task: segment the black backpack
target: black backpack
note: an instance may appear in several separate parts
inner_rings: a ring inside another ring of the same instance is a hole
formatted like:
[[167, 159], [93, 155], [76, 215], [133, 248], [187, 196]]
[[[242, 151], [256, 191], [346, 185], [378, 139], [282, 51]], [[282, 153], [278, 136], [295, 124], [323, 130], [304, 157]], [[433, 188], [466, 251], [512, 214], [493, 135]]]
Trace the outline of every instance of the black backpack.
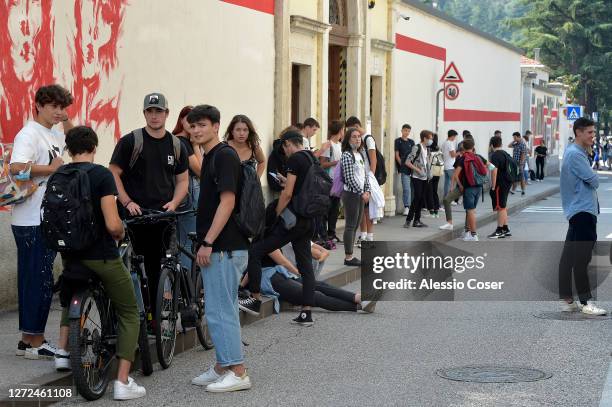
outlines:
[[510, 183], [519, 182], [521, 178], [521, 173], [518, 164], [514, 158], [504, 151], [504, 155], [506, 156], [507, 162], [507, 166], [506, 170], [504, 174], [504, 179]]
[[[377, 162], [374, 174], [377, 181], [379, 185], [384, 185], [386, 181], [387, 175], [385, 161], [384, 157], [379, 150], [375, 142], [375, 147]], [[364, 144], [369, 137], [373, 139], [373, 135], [367, 135], [364, 140]], [[365, 148], [367, 153], [367, 144]]]
[[[254, 166], [248, 163], [241, 163], [241, 180], [239, 186], [239, 191], [236, 197], [236, 203], [233, 216], [241, 233], [248, 238], [255, 238], [261, 235], [264, 230], [265, 224], [265, 202], [260, 181]], [[212, 158], [212, 172], [215, 184], [218, 183], [215, 171], [215, 161], [217, 153], [223, 148], [230, 148], [232, 147], [224, 143]]]
[[330, 193], [332, 185], [332, 179], [325, 170], [321, 167], [319, 162], [312, 155], [309, 151], [303, 150], [297, 153], [302, 153], [306, 155], [312, 164], [308, 170], [300, 191], [297, 196], [294, 196], [292, 200], [292, 207], [297, 215], [307, 218], [312, 218], [327, 215], [331, 203], [330, 198]]
[[72, 253], [86, 249], [96, 243], [99, 236], [91, 193], [88, 173], [95, 165], [89, 164], [77, 166], [69, 164], [62, 166], [50, 176], [41, 206], [41, 228], [47, 247], [61, 253]]

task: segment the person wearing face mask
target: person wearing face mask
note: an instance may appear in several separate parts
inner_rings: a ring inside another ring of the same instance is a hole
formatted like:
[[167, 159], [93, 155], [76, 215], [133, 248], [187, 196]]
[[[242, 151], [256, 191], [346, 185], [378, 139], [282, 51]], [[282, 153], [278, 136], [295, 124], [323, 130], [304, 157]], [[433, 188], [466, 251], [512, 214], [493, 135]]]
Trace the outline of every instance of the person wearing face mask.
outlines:
[[406, 166], [412, 171], [411, 176], [412, 189], [414, 194], [412, 203], [404, 225], [405, 228], [409, 228], [411, 223], [413, 227], [428, 227], [420, 221], [422, 207], [428, 181], [431, 177], [431, 169], [428, 157], [429, 154], [428, 149], [433, 143], [433, 133], [427, 129], [420, 132], [420, 143], [414, 146], [411, 152], [406, 159]]
[[353, 256], [353, 244], [357, 228], [361, 221], [363, 214], [365, 204], [369, 201], [370, 195], [370, 187], [368, 179], [360, 130], [354, 127], [350, 127], [346, 130], [342, 145], [342, 154], [341, 158], [342, 172], [344, 179], [344, 190], [341, 198], [345, 209], [345, 228], [343, 237], [345, 250], [345, 257], [344, 264], [348, 266], [361, 266], [361, 261]]

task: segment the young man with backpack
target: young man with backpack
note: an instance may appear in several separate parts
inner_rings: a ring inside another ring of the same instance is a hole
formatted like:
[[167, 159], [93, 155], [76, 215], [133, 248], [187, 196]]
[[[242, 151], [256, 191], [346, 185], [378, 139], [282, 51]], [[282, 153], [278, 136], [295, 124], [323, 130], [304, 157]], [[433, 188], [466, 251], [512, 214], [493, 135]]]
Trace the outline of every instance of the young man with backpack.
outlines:
[[[92, 272], [100, 279], [117, 315], [118, 323], [117, 351], [118, 365], [117, 379], [114, 383], [114, 398], [121, 401], [146, 396], [145, 388], [137, 385], [129, 375], [131, 365], [134, 360], [140, 326], [140, 318], [132, 279], [121, 258], [115, 241], [123, 239], [125, 232], [117, 210], [116, 199], [117, 191], [112, 173], [107, 168], [93, 163], [98, 141], [96, 133], [90, 127], [80, 126], [72, 129], [66, 134], [66, 148], [72, 158], [72, 163], [60, 167], [50, 178], [43, 204], [43, 230], [50, 245], [61, 242], [58, 247], [64, 261], [64, 279], [85, 267], [86, 271]], [[70, 362], [67, 350], [69, 329], [68, 308], [64, 306], [61, 321], [59, 348], [55, 360], [56, 370], [70, 370]], [[65, 279], [63, 284], [69, 284]]]
[[196, 225], [199, 247], [197, 254], [197, 261], [202, 270], [202, 278], [204, 283], [206, 316], [208, 325], [216, 354], [216, 363], [203, 373], [192, 380], [192, 384], [205, 387], [208, 392], [226, 392], [250, 389], [251, 383], [244, 364], [244, 355], [242, 349], [238, 303], [239, 276], [247, 264], [249, 243], [247, 237], [240, 231], [235, 215], [242, 184], [241, 165], [238, 155], [234, 149], [219, 140], [220, 113], [218, 109], [209, 105], [198, 105], [186, 116], [193, 133], [202, 139], [205, 153], [200, 181], [201, 185]]
[[19, 306], [19, 329], [22, 333], [22, 337], [18, 344], [16, 354], [29, 359], [53, 359], [57, 349], [47, 342], [44, 335], [52, 298], [53, 276], [53, 265], [56, 253], [47, 246], [43, 238], [40, 223], [40, 209], [49, 176], [63, 164], [62, 156], [65, 144], [64, 134], [53, 127], [61, 122], [65, 133], [73, 126], [69, 120], [65, 109], [73, 102], [73, 97], [67, 90], [58, 85], [40, 87], [35, 94], [35, 115], [33, 120], [27, 122], [15, 137], [10, 163], [10, 171], [17, 179], [31, 179], [39, 187], [21, 203], [14, 205], [12, 209], [11, 225], [17, 249], [18, 300]]
[[[188, 152], [178, 138], [164, 128], [169, 112], [166, 98], [160, 93], [152, 93], [145, 96], [143, 106], [143, 114], [146, 121], [146, 127], [135, 130], [121, 138], [115, 147], [110, 163], [109, 168], [113, 174], [118, 191], [118, 201], [121, 215], [140, 216], [143, 209], [156, 210], [175, 211], [188, 193]], [[166, 222], [155, 224], [135, 225], [130, 228], [133, 235], [134, 251], [144, 257], [145, 268], [149, 278], [151, 293], [157, 293], [157, 288], [162, 258], [168, 245], [171, 231]]]
[[430, 163], [428, 156], [428, 147], [433, 144], [433, 132], [424, 129], [420, 134], [420, 143], [413, 147], [411, 152], [406, 159], [406, 165], [411, 171], [411, 181], [414, 194], [411, 206], [404, 225], [405, 228], [409, 228], [411, 225], [418, 228], [427, 227], [420, 219], [426, 191], [427, 182], [431, 178]]
[[244, 311], [258, 316], [261, 303], [260, 290], [263, 257], [288, 243], [292, 243], [298, 268], [303, 277], [302, 311], [292, 322], [304, 326], [313, 326], [311, 311], [314, 296], [315, 280], [312, 266], [310, 245], [314, 230], [313, 222], [315, 217], [328, 212], [330, 204], [329, 195], [331, 187], [331, 179], [321, 167], [311, 152], [304, 150], [302, 134], [294, 131], [288, 131], [281, 138], [284, 151], [287, 157], [287, 181], [273, 213], [276, 218], [274, 225], [266, 237], [252, 244], [249, 253], [249, 260], [247, 269], [249, 277], [249, 288], [253, 296], [240, 301], [240, 308]]
[[396, 167], [401, 179], [402, 191], [402, 198], [404, 206], [403, 215], [407, 215], [411, 204], [411, 184], [410, 169], [405, 164], [406, 159], [412, 150], [415, 144], [413, 140], [409, 138], [411, 130], [411, 126], [408, 124], [403, 124], [401, 131], [401, 136], [396, 139], [394, 144]]
[[461, 157], [457, 158], [456, 163], [455, 176], [458, 181], [458, 186], [463, 195], [463, 204], [466, 211], [466, 223], [468, 230], [463, 240], [466, 241], [478, 241], [476, 229], [476, 209], [487, 174], [487, 160], [481, 156], [474, 153], [474, 141], [470, 139], [465, 139], [462, 146], [464, 151]]
[[502, 140], [501, 136], [495, 136], [491, 138], [490, 145], [493, 149], [490, 155], [490, 162], [496, 167], [491, 173], [491, 188], [490, 193], [493, 210], [497, 212], [497, 219], [498, 225], [496, 229], [488, 238], [494, 239], [510, 237], [511, 235], [508, 225], [507, 200], [512, 183], [511, 168], [512, 157], [502, 149]]

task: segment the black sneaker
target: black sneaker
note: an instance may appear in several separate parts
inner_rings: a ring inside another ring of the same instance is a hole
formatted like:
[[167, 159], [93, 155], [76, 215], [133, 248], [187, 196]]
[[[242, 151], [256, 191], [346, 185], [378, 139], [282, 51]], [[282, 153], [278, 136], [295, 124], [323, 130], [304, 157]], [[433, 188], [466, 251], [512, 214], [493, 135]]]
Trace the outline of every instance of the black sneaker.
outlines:
[[246, 299], [250, 297], [250, 292], [245, 288], [239, 287], [238, 294], [239, 301], [241, 299]]
[[428, 226], [420, 221], [416, 221], [413, 223], [413, 227], [418, 228], [423, 228]]
[[361, 266], [361, 263], [359, 259], [355, 257], [351, 258], [353, 259], [347, 260], [345, 258], [344, 263], [344, 265], [347, 266], [352, 266], [357, 267]]
[[343, 241], [334, 233], [328, 235], [328, 240], [330, 240], [335, 243], [343, 243]]
[[295, 319], [292, 319], [291, 323], [293, 324], [297, 324], [303, 326], [312, 326], [314, 323], [310, 314], [306, 312], [302, 311]]
[[501, 228], [497, 228], [493, 233], [487, 236], [490, 239], [495, 239], [504, 238], [505, 236], [505, 234]]
[[24, 354], [24, 358], [34, 360], [38, 360], [42, 359], [47, 360], [54, 360], [57, 349], [52, 345], [45, 341], [40, 347], [36, 348], [31, 347], [26, 350]]
[[504, 237], [511, 237], [512, 235], [509, 229], [507, 228], [506, 228], [502, 229], [502, 230], [504, 234]]
[[239, 307], [239, 309], [248, 313], [252, 315], [259, 316], [260, 312], [261, 301], [256, 299], [252, 297], [250, 297], [246, 299], [241, 299], [238, 301]]
[[27, 349], [31, 348], [33, 347], [29, 344], [27, 344], [20, 340], [17, 347], [16, 356], [24, 356], [25, 353]]
[[403, 226], [405, 228], [410, 228], [411, 226], [411, 221], [406, 221]]

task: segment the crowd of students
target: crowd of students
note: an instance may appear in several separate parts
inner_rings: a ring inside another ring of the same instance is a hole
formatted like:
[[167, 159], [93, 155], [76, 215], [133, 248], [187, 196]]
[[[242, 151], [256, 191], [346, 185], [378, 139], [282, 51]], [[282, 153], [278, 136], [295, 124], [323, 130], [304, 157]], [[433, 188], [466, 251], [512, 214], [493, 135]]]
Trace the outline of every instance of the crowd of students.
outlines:
[[[64, 264], [83, 264], [100, 278], [116, 310], [119, 329], [117, 352], [119, 364], [113, 393], [116, 399], [142, 398], [147, 392], [128, 375], [137, 345], [139, 318], [131, 277], [120, 259], [116, 244], [126, 234], [121, 218], [140, 215], [146, 209], [168, 211], [195, 208], [198, 214], [180, 219], [179, 238], [184, 247], [190, 244], [187, 233], [197, 231], [196, 260], [201, 269], [206, 295], [206, 317], [216, 354], [216, 363], [191, 381], [211, 392], [243, 390], [252, 387], [245, 365], [240, 333], [239, 309], [258, 315], [263, 295], [274, 297], [277, 312], [279, 298], [302, 308], [293, 323], [303, 326], [313, 326], [312, 306], [335, 311], [373, 312], [377, 301], [363, 301], [360, 295], [336, 288], [315, 279], [330, 252], [318, 243], [344, 243], [345, 265], [360, 266], [360, 260], [354, 254], [355, 243], [373, 240], [374, 224], [384, 206], [384, 196], [376, 176], [377, 145], [356, 117], [329, 123], [328, 140], [318, 149], [312, 148], [312, 137], [321, 126], [313, 117], [282, 131], [267, 159], [252, 121], [245, 115], [234, 115], [221, 139], [219, 110], [211, 105], [184, 106], [172, 133], [166, 130], [169, 103], [160, 92], [144, 96], [143, 113], [146, 125], [123, 136], [116, 145], [108, 168], [93, 163], [99, 139], [91, 127], [75, 126], [67, 119], [66, 109], [73, 101], [69, 92], [56, 84], [40, 88], [35, 95], [36, 116], [15, 137], [10, 166], [13, 176], [33, 180], [41, 187], [12, 209], [12, 228], [17, 248], [20, 339], [16, 354], [29, 359], [54, 359], [58, 370], [69, 370], [67, 312], [63, 313], [57, 349], [44, 336], [52, 296], [54, 251], [48, 248], [42, 235], [40, 214], [47, 178], [62, 167], [79, 168], [88, 174], [99, 242], [86, 250], [63, 255]], [[444, 175], [444, 196], [442, 200], [447, 223], [439, 228], [453, 230], [452, 207], [461, 198], [466, 214], [464, 241], [478, 241], [475, 209], [486, 184], [497, 216], [497, 229], [487, 237], [497, 239], [512, 236], [508, 227], [507, 197], [520, 184], [524, 195], [526, 178], [523, 168], [529, 154], [521, 134], [513, 133], [513, 157], [504, 151], [500, 131], [491, 138], [488, 158], [476, 153], [473, 136], [465, 130], [457, 143], [458, 132], [449, 129], [447, 140], [439, 147], [437, 134], [423, 129], [416, 144], [410, 138], [411, 126], [403, 125], [401, 136], [395, 142], [395, 162], [402, 181], [405, 227], [427, 227], [421, 220], [422, 207], [436, 218], [441, 210], [437, 184]], [[260, 215], [265, 221], [264, 233], [248, 238], [241, 229], [236, 218], [246, 165], [261, 178], [267, 167], [267, 180], [276, 197]], [[149, 224], [130, 227], [135, 252], [143, 256], [152, 292], [156, 292], [160, 264], [172, 232], [165, 225]], [[327, 172], [330, 185], [322, 212], [303, 209], [304, 195], [309, 195], [318, 170]], [[593, 217], [570, 211], [568, 241], [591, 236], [593, 231], [583, 225]], [[591, 301], [584, 284], [579, 287], [582, 312], [602, 313]], [[342, 241], [335, 233], [341, 205], [344, 209], [345, 227]], [[562, 286], [566, 308], [578, 307], [571, 300], [571, 287]], [[541, 168], [547, 153], [544, 145], [534, 151]], [[585, 170], [584, 176], [590, 188], [597, 188], [596, 178]], [[571, 196], [562, 182], [563, 200], [583, 199]], [[65, 150], [73, 161], [67, 165], [61, 160]], [[577, 272], [584, 281], [584, 257]], [[65, 135], [53, 127], [62, 122]], [[583, 150], [576, 150], [576, 160], [582, 159]], [[250, 289], [248, 293], [239, 295], [239, 287]], [[190, 267], [189, 258], [182, 258], [183, 266]], [[572, 247], [568, 247], [563, 256], [570, 256]], [[565, 267], [564, 278], [573, 272]]]
[[[293, 322], [303, 326], [313, 326], [311, 307], [316, 306], [331, 310], [374, 312], [376, 301], [361, 301], [360, 295], [335, 288], [315, 280], [330, 252], [313, 242], [342, 242], [335, 234], [341, 201], [346, 206], [353, 232], [344, 234], [345, 240], [352, 241], [363, 217], [364, 240], [372, 238], [372, 216], [362, 216], [370, 189], [370, 168], [377, 156], [361, 148], [362, 139], [368, 137], [357, 118], [350, 118], [352, 127], [345, 130], [345, 123], [331, 122], [329, 140], [317, 150], [309, 146], [320, 125], [312, 117], [283, 131], [267, 161], [269, 186], [279, 194], [260, 217], [266, 219], [264, 234], [246, 237], [236, 219], [243, 180], [243, 168], [250, 165], [260, 178], [266, 169], [266, 158], [254, 125], [246, 115], [234, 115], [221, 139], [219, 110], [211, 105], [186, 106], [181, 110], [173, 132], [165, 130], [170, 107], [163, 93], [146, 94], [143, 103], [144, 126], [121, 137], [114, 149], [108, 168], [93, 163], [98, 143], [97, 134], [87, 126], [74, 126], [67, 118], [66, 109], [74, 100], [68, 91], [56, 84], [40, 88], [35, 95], [36, 114], [15, 137], [9, 170], [15, 178], [34, 180], [41, 187], [12, 209], [12, 226], [18, 253], [19, 328], [23, 335], [17, 346], [17, 355], [30, 359], [54, 359], [57, 370], [69, 370], [67, 310], [63, 311], [58, 347], [51, 345], [44, 336], [52, 296], [54, 251], [49, 248], [41, 234], [41, 207], [48, 177], [60, 168], [79, 168], [89, 177], [96, 230], [100, 238], [95, 245], [76, 252], [62, 251], [63, 267], [84, 266], [99, 277], [117, 313], [119, 331], [117, 348], [118, 372], [113, 388], [116, 400], [143, 397], [147, 391], [128, 376], [137, 345], [139, 318], [132, 280], [120, 258], [116, 243], [126, 235], [121, 218], [141, 215], [145, 210], [176, 211], [195, 208], [197, 215], [180, 217], [177, 231], [180, 244], [190, 250], [189, 232], [197, 232], [196, 260], [201, 269], [206, 295], [206, 317], [216, 354], [216, 363], [191, 381], [213, 393], [246, 389], [252, 386], [245, 367], [240, 334], [239, 309], [258, 314], [262, 293], [302, 307]], [[135, 253], [143, 256], [151, 293], [157, 292], [160, 264], [174, 230], [166, 225], [148, 223], [129, 226]], [[312, 174], [311, 166], [332, 175], [341, 164], [345, 182], [343, 198], [329, 197], [328, 212], [310, 216], [299, 210], [297, 201]], [[250, 293], [239, 300], [238, 287], [249, 286]], [[349, 196], [354, 189], [360, 193], [356, 206]], [[358, 265], [359, 259], [349, 256], [345, 264]], [[62, 157], [66, 151], [73, 160], [64, 164]], [[182, 256], [181, 262], [186, 268], [190, 266], [188, 257]], [[54, 128], [63, 123], [63, 133]], [[370, 136], [367, 144], [376, 149]]]

